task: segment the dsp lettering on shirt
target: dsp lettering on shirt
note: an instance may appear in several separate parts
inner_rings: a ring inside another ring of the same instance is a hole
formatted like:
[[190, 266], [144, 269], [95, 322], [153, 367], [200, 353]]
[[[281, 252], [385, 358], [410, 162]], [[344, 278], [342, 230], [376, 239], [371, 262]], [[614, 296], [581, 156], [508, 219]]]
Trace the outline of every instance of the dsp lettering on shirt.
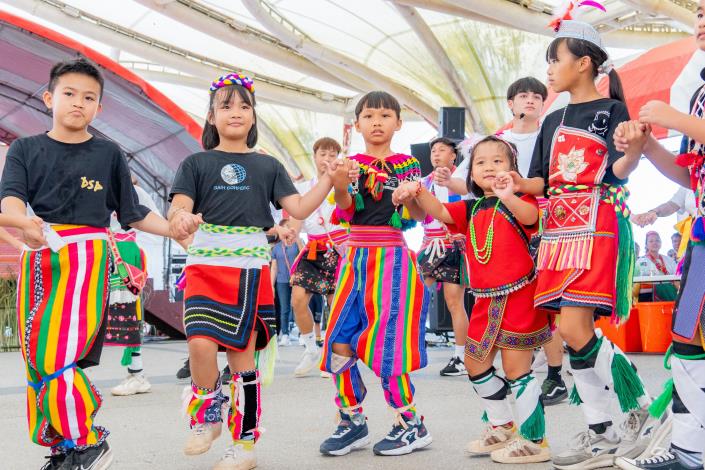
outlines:
[[95, 180], [88, 180], [87, 177], [83, 176], [81, 178], [81, 188], [91, 190], [95, 192], [99, 191], [103, 189], [103, 187], [100, 182], [101, 181]]

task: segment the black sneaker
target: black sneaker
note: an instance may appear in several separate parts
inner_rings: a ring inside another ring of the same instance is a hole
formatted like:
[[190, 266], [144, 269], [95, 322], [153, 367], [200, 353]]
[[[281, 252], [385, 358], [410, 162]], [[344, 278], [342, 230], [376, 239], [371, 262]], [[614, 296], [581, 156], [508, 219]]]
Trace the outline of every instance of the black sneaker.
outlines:
[[410, 453], [414, 450], [429, 446], [432, 442], [432, 437], [419, 417], [415, 417], [403, 424], [407, 425], [395, 424], [392, 429], [385, 438], [375, 444], [373, 450], [374, 454], [388, 456], [402, 455]]
[[446, 366], [440, 371], [440, 376], [463, 376], [467, 374], [467, 372], [463, 360], [459, 358], [454, 356], [450, 360]]
[[113, 459], [113, 454], [106, 440], [101, 445], [87, 448], [81, 451], [70, 451], [59, 469], [62, 470], [106, 470], [111, 466]]
[[43, 467], [39, 470], [59, 470], [66, 457], [66, 453], [57, 453], [52, 455], [44, 457], [48, 460]]
[[568, 393], [567, 388], [563, 380], [557, 381], [548, 378], [543, 381], [541, 399], [545, 407], [556, 404], [568, 398]]
[[671, 451], [666, 451], [664, 448], [651, 457], [643, 459], [634, 459], [618, 458], [615, 463], [619, 468], [626, 470], [703, 470], [703, 466], [692, 467], [686, 465]]
[[221, 384], [223, 385], [228, 385], [232, 378], [232, 374], [230, 370], [229, 365], [226, 365], [224, 369], [222, 370], [221, 375]]
[[339, 410], [341, 420], [333, 434], [320, 445], [320, 452], [325, 455], [334, 456], [340, 456], [345, 455], [356, 449], [366, 446], [370, 443], [367, 424], [364, 414], [360, 413], [349, 415]]
[[324, 342], [322, 338], [317, 338], [316, 340], [316, 344], [319, 348], [323, 347]]
[[190, 368], [189, 359], [187, 358], [182, 367], [177, 371], [176, 375], [177, 379], [181, 380], [189, 378], [191, 375]]

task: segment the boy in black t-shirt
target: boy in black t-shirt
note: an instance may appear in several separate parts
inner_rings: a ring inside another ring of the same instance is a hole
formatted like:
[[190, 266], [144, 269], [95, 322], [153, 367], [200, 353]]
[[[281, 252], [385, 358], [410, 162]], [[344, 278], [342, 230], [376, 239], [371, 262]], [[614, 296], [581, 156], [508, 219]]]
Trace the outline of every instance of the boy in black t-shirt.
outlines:
[[[163, 218], [140, 205], [132, 184], [127, 162], [117, 144], [91, 136], [88, 126], [100, 110], [103, 86], [100, 70], [84, 59], [56, 64], [51, 70], [49, 83], [43, 97], [46, 106], [52, 110], [52, 128], [48, 133], [18, 139], [9, 147], [0, 194], [3, 214], [24, 221], [18, 225], [28, 249], [22, 253], [18, 291], [18, 313], [23, 356], [26, 362], [28, 416], [30, 437], [36, 444], [51, 447], [51, 457], [45, 469], [109, 468], [113, 453], [105, 441], [109, 431], [92, 423], [103, 398], [81, 369], [98, 363], [103, 341], [103, 319], [108, 297], [110, 254], [108, 230], [111, 214], [117, 212], [120, 223], [156, 235], [169, 236], [169, 225]], [[27, 203], [37, 215], [31, 222], [27, 215]], [[179, 232], [177, 238], [185, 238], [186, 234]]]

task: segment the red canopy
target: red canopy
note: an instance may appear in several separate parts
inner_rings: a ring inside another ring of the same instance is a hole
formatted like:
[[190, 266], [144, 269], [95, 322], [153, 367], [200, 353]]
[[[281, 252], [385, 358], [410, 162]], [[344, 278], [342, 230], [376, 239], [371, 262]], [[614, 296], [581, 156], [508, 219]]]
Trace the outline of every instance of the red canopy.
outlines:
[[199, 151], [201, 128], [188, 114], [147, 82], [111, 59], [74, 40], [45, 27], [0, 10], [0, 115], [0, 140], [7, 143], [19, 137], [45, 132], [51, 127], [51, 116], [40, 98], [46, 87], [51, 66], [57, 62], [83, 56], [89, 58], [103, 69], [105, 86], [102, 111], [92, 123], [90, 132], [116, 142], [124, 150], [133, 168], [145, 183], [158, 193], [165, 194], [181, 161], [190, 154]]

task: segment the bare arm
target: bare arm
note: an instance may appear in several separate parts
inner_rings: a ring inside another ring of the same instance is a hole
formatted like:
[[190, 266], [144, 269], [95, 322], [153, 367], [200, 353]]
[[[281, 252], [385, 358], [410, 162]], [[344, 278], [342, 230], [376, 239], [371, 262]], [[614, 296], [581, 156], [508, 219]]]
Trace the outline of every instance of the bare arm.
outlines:
[[140, 231], [164, 237], [170, 237], [171, 235], [169, 222], [158, 214], [150, 211], [145, 218], [139, 221], [129, 224], [129, 226]]
[[[453, 224], [454, 222], [449, 212], [441, 202], [422, 185], [418, 186], [413, 183], [407, 183], [411, 189], [409, 190], [415, 192], [420, 188], [418, 194], [415, 199], [415, 202], [420, 209], [438, 221], [448, 224]], [[408, 204], [408, 200], [405, 204]]]
[[322, 176], [313, 188], [304, 195], [295, 194], [284, 197], [277, 202], [293, 217], [297, 219], [306, 219], [318, 207], [322, 204], [333, 186], [331, 177], [327, 174]]
[[518, 191], [525, 194], [530, 194], [536, 196], [543, 196], [544, 194], [545, 183], [543, 178], [539, 177], [529, 178], [522, 178], [518, 173], [514, 172], [510, 172], [515, 185]]
[[672, 153], [665, 149], [652, 135], [648, 139], [644, 148], [644, 153], [649, 161], [665, 176], [676, 183], [686, 188], [690, 188], [690, 181], [689, 170], [676, 164]]
[[0, 215], [0, 225], [15, 227], [22, 230], [22, 236], [26, 244], [31, 248], [36, 249], [48, 245], [42, 230], [43, 224], [40, 218], [35, 217], [33, 218], [27, 217], [27, 211], [25, 202], [18, 198], [13, 196], [6, 196], [0, 203], [0, 210], [3, 212]]
[[416, 200], [411, 199], [404, 203], [404, 205], [407, 209], [412, 219], [419, 221], [424, 220], [426, 216], [426, 212], [420, 207]]
[[1, 240], [9, 244], [18, 250], [22, 250], [24, 247], [23, 243], [16, 238], [6, 230], [0, 227], [0, 240]]
[[469, 191], [468, 190], [466, 182], [460, 178], [451, 178], [447, 184], [447, 188], [456, 194], [461, 195], [467, 195]]

